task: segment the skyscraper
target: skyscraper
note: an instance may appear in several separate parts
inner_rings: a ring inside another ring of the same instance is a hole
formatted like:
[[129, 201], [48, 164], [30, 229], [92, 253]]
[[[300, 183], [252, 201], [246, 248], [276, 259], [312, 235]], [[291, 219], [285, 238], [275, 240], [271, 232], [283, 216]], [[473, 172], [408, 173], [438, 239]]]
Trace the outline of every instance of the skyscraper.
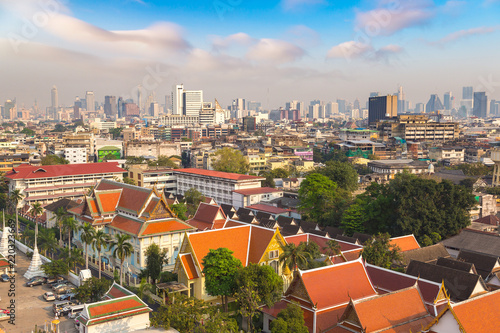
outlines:
[[371, 92], [369, 97], [378, 97], [379, 96], [379, 92]]
[[473, 87], [469, 86], [470, 87], [463, 87], [462, 98], [464, 100], [472, 100], [473, 98]]
[[489, 111], [490, 116], [497, 116], [499, 112], [499, 102], [495, 100], [491, 100], [490, 105], [490, 113]]
[[474, 92], [473, 113], [473, 115], [482, 118], [486, 118], [487, 116], [487, 97], [485, 93], [486, 92]]
[[182, 115], [183, 113], [183, 104], [184, 106], [183, 99], [183, 95], [184, 89], [183, 84], [179, 84], [181, 85], [173, 85], [172, 92], [172, 99], [171, 97], [172, 104], [171, 111], [173, 115]]
[[248, 110], [259, 111], [261, 108], [261, 102], [252, 101], [248, 101], [247, 104], [247, 108]]
[[426, 112], [432, 112], [445, 109], [437, 94], [432, 94], [430, 97], [430, 98], [426, 105]]
[[329, 117], [334, 114], [338, 114], [339, 112], [339, 110], [338, 103], [332, 102], [330, 102], [326, 104], [325, 111], [325, 116], [328, 117]]
[[339, 113], [340, 113], [344, 114], [346, 111], [346, 101], [342, 99], [337, 99], [337, 101], [339, 109]]
[[51, 105], [54, 110], [55, 110], [59, 107], [58, 96], [58, 91], [56, 86], [53, 86], [51, 90]]
[[15, 118], [16, 108], [16, 100], [14, 99], [13, 101], [9, 100], [6, 101], [4, 105], [2, 116], [4, 120], [11, 120]]
[[137, 105], [141, 111], [143, 110], [142, 103], [143, 105], [142, 98], [142, 85], [140, 85], [138, 86], [137, 97]]
[[87, 91], [86, 94], [86, 109], [91, 112], [95, 111], [95, 97], [93, 92], [91, 91]]
[[370, 124], [372, 124], [378, 121], [387, 117], [397, 117], [397, 110], [398, 100], [396, 95], [386, 95], [388, 96], [370, 97], [369, 99], [369, 103], [368, 120]]
[[358, 109], [359, 111], [360, 107], [360, 103], [358, 98], [355, 99], [357, 100], [355, 100], [353, 105], [353, 109]]
[[117, 113], [117, 108], [116, 97], [114, 96], [105, 96], [104, 111], [105, 115], [109, 117], [116, 117], [118, 112]]
[[185, 90], [183, 93], [183, 115], [188, 116], [194, 116], [199, 117], [201, 111], [203, 107], [203, 91], [199, 90], [200, 91], [189, 91]]
[[403, 91], [403, 87], [401, 86], [399, 86], [397, 94], [397, 110], [400, 114], [401, 113], [406, 111], [405, 95]]
[[452, 108], [452, 104], [453, 98], [451, 90], [450, 92], [445, 92], [444, 94], [444, 98], [443, 103], [444, 101], [444, 106], [445, 110], [451, 110]]

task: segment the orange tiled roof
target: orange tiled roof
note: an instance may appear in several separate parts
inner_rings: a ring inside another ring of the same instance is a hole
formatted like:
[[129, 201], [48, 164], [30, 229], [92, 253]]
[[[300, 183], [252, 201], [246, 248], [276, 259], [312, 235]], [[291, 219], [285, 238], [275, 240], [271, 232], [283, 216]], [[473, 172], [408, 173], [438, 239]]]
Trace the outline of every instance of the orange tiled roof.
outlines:
[[413, 234], [411, 235], [404, 236], [392, 238], [390, 240], [390, 245], [394, 246], [395, 245], [399, 246], [400, 250], [400, 252], [403, 252], [420, 248], [420, 246], [416, 240]]
[[336, 265], [323, 267], [306, 271], [300, 271], [301, 277], [312, 303], [317, 305], [318, 310], [329, 307], [346, 303], [351, 299], [358, 299], [370, 296], [377, 295], [371, 283], [361, 260], [338, 264]]
[[180, 256], [181, 262], [190, 280], [192, 279], [199, 278], [198, 272], [197, 271], [192, 257], [190, 253], [186, 254], [181, 254]]
[[101, 214], [104, 214], [114, 212], [118, 203], [121, 194], [121, 190], [117, 190], [113, 191], [107, 191], [105, 192], [95, 191], [96, 200], [101, 205], [99, 205], [101, 209]]
[[142, 223], [138, 221], [133, 220], [121, 215], [116, 215], [110, 225], [112, 227], [119, 229], [128, 233], [138, 235], [141, 229], [142, 225]]
[[119, 299], [107, 302], [103, 304], [98, 304], [94, 306], [89, 305], [89, 314], [91, 318], [100, 317], [104, 315], [115, 313], [118, 311], [125, 311], [134, 309], [139, 308], [145, 308], [144, 304], [139, 301], [134, 295], [129, 298]]
[[473, 332], [477, 333], [496, 332], [500, 326], [500, 319], [494, 315], [500, 306], [500, 289], [471, 299], [466, 301], [451, 305], [453, 311], [460, 322], [460, 323], [465, 330], [465, 332]]
[[261, 259], [267, 247], [271, 241], [274, 236], [275, 231], [270, 229], [264, 228], [252, 228], [251, 234], [250, 245], [250, 251], [248, 257], [248, 261], [252, 263], [258, 263]]
[[164, 220], [166, 221], [155, 222], [151, 222], [147, 223], [145, 230], [141, 234], [141, 236], [170, 232], [193, 229], [192, 227], [175, 220]]
[[[426, 308], [419, 292], [418, 288], [416, 286], [364, 300], [359, 300], [352, 302], [362, 327], [366, 328], [367, 332], [373, 332], [398, 326], [410, 321], [413, 321], [420, 318], [427, 317], [427, 325], [432, 319]], [[421, 329], [420, 323], [416, 328]]]

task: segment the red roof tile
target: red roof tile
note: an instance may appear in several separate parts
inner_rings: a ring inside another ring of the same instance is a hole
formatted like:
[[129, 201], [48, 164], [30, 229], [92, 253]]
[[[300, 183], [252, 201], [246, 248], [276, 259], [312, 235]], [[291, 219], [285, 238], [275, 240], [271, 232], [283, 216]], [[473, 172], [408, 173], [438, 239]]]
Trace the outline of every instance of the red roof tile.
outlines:
[[256, 210], [273, 214], [288, 214], [289, 210], [280, 208], [273, 206], [262, 204], [257, 204], [245, 207], [245, 208], [249, 209]]
[[466, 332], [482, 333], [497, 332], [500, 325], [500, 318], [494, 315], [500, 306], [500, 290], [495, 291], [455, 304], [451, 305], [454, 312]]
[[101, 212], [101, 214], [112, 213], [110, 212], [115, 212], [121, 193], [121, 190], [114, 190], [116, 191], [104, 192], [96, 191], [95, 195], [97, 200], [100, 204]]
[[126, 311], [138, 308], [145, 308], [144, 304], [139, 301], [135, 296], [131, 296], [130, 298], [126, 298], [107, 301], [102, 304], [89, 305], [89, 315], [93, 318], [100, 317], [106, 315], [115, 313], [121, 311]]
[[420, 248], [420, 246], [413, 235], [408, 235], [399, 237], [391, 238], [390, 241], [390, 245], [394, 246], [395, 245], [399, 246], [400, 250], [400, 252], [403, 252]]
[[183, 230], [192, 230], [194, 229], [190, 226], [175, 220], [165, 220], [167, 221], [153, 222], [147, 222], [147, 225], [141, 236], [143, 236], [163, 233], [172, 232]]
[[252, 195], [270, 193], [281, 192], [280, 190], [268, 187], [262, 187], [258, 188], [246, 189], [235, 190], [232, 192], [244, 195]]
[[181, 262], [190, 280], [192, 279], [199, 278], [193, 259], [190, 253], [186, 254], [183, 254], [179, 255], [180, 257]]
[[64, 176], [75, 175], [98, 174], [123, 173], [127, 171], [119, 167], [117, 162], [105, 162], [103, 163], [91, 163], [75, 164], [55, 165], [33, 166], [24, 164], [14, 168], [6, 174], [6, 177], [12, 179], [23, 179], [46, 178]]
[[319, 268], [301, 272], [301, 277], [313, 304], [317, 305], [318, 310], [346, 303], [351, 299], [358, 299], [370, 296], [377, 295], [372, 286], [368, 276], [361, 261], [353, 261], [341, 264]]
[[110, 225], [110, 226], [126, 232], [131, 234], [138, 235], [141, 229], [142, 225], [142, 223], [138, 221], [133, 220], [121, 215], [118, 215], [114, 217], [114, 218]]
[[264, 228], [259, 228], [255, 227], [251, 229], [250, 250], [248, 260], [251, 263], [258, 263], [261, 259], [264, 253], [275, 234], [275, 230]]
[[244, 175], [240, 174], [215, 171], [202, 169], [190, 168], [183, 169], [177, 169], [173, 172], [178, 173], [182, 173], [193, 174], [203, 176], [207, 176], [225, 179], [230, 180], [240, 181], [251, 180], [263, 180], [266, 178], [256, 176]]
[[136, 212], [139, 212], [146, 204], [147, 200], [153, 191], [154, 190], [135, 186], [133, 186], [121, 183], [111, 181], [103, 180], [97, 185], [96, 189], [97, 191], [104, 190], [111, 190], [122, 189], [122, 193], [118, 205], [118, 207]]

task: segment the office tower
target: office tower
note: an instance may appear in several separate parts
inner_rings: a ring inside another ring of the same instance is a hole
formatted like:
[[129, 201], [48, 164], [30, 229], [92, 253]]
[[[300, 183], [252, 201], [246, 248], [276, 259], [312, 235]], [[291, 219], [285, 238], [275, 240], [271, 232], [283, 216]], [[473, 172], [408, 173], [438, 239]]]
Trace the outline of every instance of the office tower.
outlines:
[[426, 105], [426, 111], [427, 113], [445, 109], [437, 94], [432, 94], [430, 97], [430, 98]]
[[188, 116], [192, 116], [199, 117], [199, 115], [202, 110], [203, 106], [203, 91], [199, 90], [200, 91], [189, 91], [185, 90], [183, 93], [183, 115]]
[[105, 96], [104, 111], [105, 115], [108, 117], [116, 117], [117, 115], [117, 108], [116, 97], [114, 96]]
[[401, 113], [406, 111], [405, 106], [406, 106], [405, 101], [405, 95], [403, 91], [403, 87], [401, 86], [399, 86], [397, 94], [397, 109], [398, 113]]
[[15, 98], [12, 102], [12, 100], [8, 100], [5, 102], [2, 114], [2, 118], [5, 120], [11, 120], [15, 118], [16, 108], [16, 102]]
[[117, 107], [117, 112], [118, 118], [122, 118], [124, 115], [124, 102], [122, 97], [120, 97], [118, 98]]
[[159, 115], [159, 105], [156, 101], [152, 101], [154, 102], [150, 103], [149, 110], [149, 115], [155, 118], [157, 118]]
[[171, 106], [172, 108], [172, 96], [170, 95], [165, 95], [165, 108], [164, 112], [167, 114], [171, 114], [172, 111]]
[[326, 104], [325, 109], [325, 117], [329, 117], [334, 114], [338, 114], [339, 112], [338, 103], [332, 102], [330, 102]]
[[93, 92], [91, 91], [87, 91], [85, 101], [86, 99], [86, 109], [91, 112], [95, 111], [95, 97]]
[[444, 94], [444, 98], [443, 103], [444, 101], [444, 106], [445, 110], [451, 110], [453, 106], [452, 105], [453, 98], [451, 90], [450, 92], [445, 92]]
[[246, 110], [245, 99], [237, 98], [232, 101], [232, 110], [239, 110], [241, 111]]
[[491, 100], [490, 105], [490, 113], [489, 111], [490, 116], [497, 116], [499, 111], [498, 105], [499, 106], [498, 102], [495, 100]]
[[57, 110], [58, 106], [59, 108], [58, 95], [58, 91], [56, 86], [53, 86], [51, 90], [51, 105], [54, 110]]
[[370, 124], [372, 124], [387, 117], [397, 117], [397, 106], [398, 100], [396, 95], [388, 95], [386, 96], [370, 97], [369, 101], [368, 120]]
[[134, 103], [124, 103], [123, 108], [124, 106], [124, 116], [139, 116], [140, 114], [140, 110], [138, 106]]
[[369, 97], [378, 97], [379, 96], [379, 92], [371, 92]]
[[252, 101], [248, 101], [247, 104], [247, 109], [249, 110], [258, 111], [262, 109], [261, 104], [260, 102]]
[[473, 108], [473, 115], [478, 117], [481, 118], [486, 118], [487, 116], [487, 97], [485, 93], [486, 92], [474, 92], [473, 97], [474, 95]]
[[301, 102], [297, 103], [297, 108], [299, 111], [300, 118], [305, 118], [306, 116], [306, 112], [308, 111], [305, 106], [305, 104], [304, 102]]
[[138, 85], [137, 88], [137, 101], [136, 103], [139, 108], [139, 110], [143, 111], [142, 92], [142, 85]]
[[298, 107], [299, 101], [295, 100], [290, 101], [292, 102], [288, 102], [287, 101], [285, 109], [286, 108], [288, 110], [293, 110], [298, 109]]
[[360, 103], [357, 97], [356, 100], [355, 100], [353, 105], [353, 109], [358, 109], [359, 111], [360, 107]]
[[312, 101], [311, 104], [309, 107], [309, 113], [308, 117], [311, 119], [318, 119], [320, 116], [320, 104], [312, 104]]
[[173, 84], [171, 102], [172, 100], [171, 114], [176, 115], [183, 115], [183, 108], [184, 104], [183, 99], [183, 95], [184, 89], [183, 84], [179, 84], [181, 85], [174, 85]]
[[463, 87], [462, 98], [464, 100], [472, 100], [473, 98], [473, 87], [469, 86], [471, 87]]
[[415, 107], [415, 112], [418, 113], [424, 113], [425, 111], [425, 105], [422, 103], [417, 103]]
[[322, 104], [321, 103], [321, 101], [319, 100], [314, 100], [310, 102], [310, 104], [311, 106], [316, 105]]
[[249, 132], [254, 132], [256, 129], [256, 119], [255, 117], [247, 116], [245, 117], [243, 117], [243, 131]]
[[339, 112], [340, 113], [344, 114], [346, 111], [346, 101], [342, 99], [337, 99], [338, 106]]

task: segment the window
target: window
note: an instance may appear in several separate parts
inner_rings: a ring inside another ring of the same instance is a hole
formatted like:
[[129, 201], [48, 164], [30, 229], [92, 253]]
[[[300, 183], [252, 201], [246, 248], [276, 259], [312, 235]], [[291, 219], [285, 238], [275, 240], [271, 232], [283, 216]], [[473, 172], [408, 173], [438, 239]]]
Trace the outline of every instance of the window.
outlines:
[[136, 263], [140, 265], [140, 255], [138, 251], [136, 253]]
[[272, 250], [274, 251], [270, 251], [269, 254], [269, 259], [275, 259], [279, 257], [279, 251], [277, 250]]

